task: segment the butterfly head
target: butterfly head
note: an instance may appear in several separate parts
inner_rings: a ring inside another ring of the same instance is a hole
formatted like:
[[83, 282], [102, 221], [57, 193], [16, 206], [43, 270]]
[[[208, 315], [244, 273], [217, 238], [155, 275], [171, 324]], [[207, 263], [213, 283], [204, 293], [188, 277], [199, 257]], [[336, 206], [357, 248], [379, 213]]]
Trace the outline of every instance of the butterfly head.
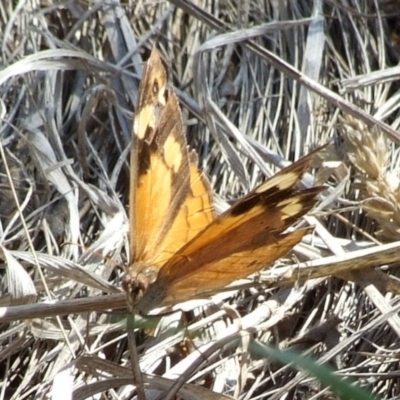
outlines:
[[122, 286], [126, 293], [127, 293], [129, 305], [133, 313], [142, 313], [141, 306], [140, 308], [141, 301], [144, 295], [147, 291], [150, 285], [156, 281], [158, 269], [156, 267], [146, 264], [141, 263], [132, 265], [128, 270], [136, 272], [132, 273], [127, 274], [123, 282], [122, 281]]

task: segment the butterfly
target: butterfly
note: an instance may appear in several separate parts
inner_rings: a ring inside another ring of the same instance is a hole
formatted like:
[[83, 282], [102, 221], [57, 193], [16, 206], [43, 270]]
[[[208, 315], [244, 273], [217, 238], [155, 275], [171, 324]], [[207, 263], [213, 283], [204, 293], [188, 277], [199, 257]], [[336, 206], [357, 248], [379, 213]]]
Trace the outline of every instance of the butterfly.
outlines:
[[309, 211], [316, 203], [316, 196], [323, 188], [317, 187], [299, 190], [298, 183], [310, 165], [312, 154], [301, 159], [258, 186], [219, 216], [215, 215], [209, 183], [197, 167], [197, 154], [188, 151], [179, 103], [173, 90], [167, 88], [167, 74], [158, 51], [154, 48], [147, 62], [139, 90], [139, 99], [133, 127], [133, 141], [131, 155], [131, 170], [129, 203], [131, 264], [127, 269], [127, 274], [123, 284], [132, 312], [145, 315], [155, 308], [174, 305], [195, 298], [206, 298], [234, 281], [248, 276], [259, 271], [284, 255], [303, 239], [311, 228], [298, 229], [288, 233], [287, 229]]

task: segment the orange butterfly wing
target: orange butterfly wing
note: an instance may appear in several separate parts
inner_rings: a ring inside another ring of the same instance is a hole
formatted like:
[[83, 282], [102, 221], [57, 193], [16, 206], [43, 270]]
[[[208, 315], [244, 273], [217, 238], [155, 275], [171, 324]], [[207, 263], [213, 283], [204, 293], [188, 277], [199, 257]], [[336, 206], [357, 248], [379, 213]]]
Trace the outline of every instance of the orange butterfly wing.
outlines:
[[205, 178], [199, 171], [197, 167], [197, 158], [195, 153], [191, 153], [190, 184], [189, 192], [176, 217], [170, 229], [164, 237], [160, 245], [158, 255], [150, 261], [156, 265], [162, 265], [206, 226], [214, 220], [214, 211], [211, 202], [210, 191], [208, 182]]
[[312, 155], [309, 155], [288, 167], [258, 187], [217, 218], [168, 260], [159, 272], [157, 279], [147, 290], [136, 306], [141, 313], [145, 314], [156, 307], [170, 305], [194, 298], [204, 297], [229, 284], [235, 280], [246, 277], [272, 263], [295, 246], [310, 229], [303, 229], [288, 233], [283, 232], [311, 209], [316, 202], [315, 197], [322, 189], [321, 187], [299, 190], [296, 186], [309, 165]]
[[132, 263], [128, 269], [128, 277], [124, 285], [127, 291], [134, 291], [136, 286], [135, 280], [140, 279], [140, 273], [153, 274], [181, 247], [214, 219], [211, 195], [207, 181], [200, 173], [196, 165], [196, 156], [188, 152], [179, 105], [176, 95], [166, 88], [167, 82], [166, 73], [157, 50], [153, 50], [145, 68], [144, 76], [140, 85], [138, 105], [134, 123], [131, 160], [130, 201], [130, 238]]

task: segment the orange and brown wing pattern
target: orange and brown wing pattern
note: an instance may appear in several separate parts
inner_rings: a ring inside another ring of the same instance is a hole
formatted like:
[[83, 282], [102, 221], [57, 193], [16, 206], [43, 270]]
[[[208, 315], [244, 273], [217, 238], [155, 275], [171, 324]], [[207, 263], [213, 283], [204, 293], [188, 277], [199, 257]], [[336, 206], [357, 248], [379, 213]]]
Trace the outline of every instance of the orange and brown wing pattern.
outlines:
[[158, 52], [153, 50], [146, 67], [140, 90], [138, 107], [134, 123], [130, 195], [131, 251], [133, 263], [128, 267], [128, 275], [124, 283], [132, 310], [144, 314], [155, 308], [209, 295], [236, 280], [250, 275], [275, 261], [297, 244], [310, 229], [301, 229], [288, 233], [287, 229], [309, 211], [316, 202], [316, 196], [323, 188], [299, 189], [298, 184], [302, 176], [309, 166], [312, 154], [293, 164], [259, 186], [220, 216], [215, 218], [208, 183], [198, 170], [195, 153], [188, 153], [178, 101], [173, 91], [167, 89], [167, 75]]
[[167, 90], [167, 75], [158, 50], [153, 50], [147, 63], [142, 81], [140, 85], [138, 106], [134, 122], [131, 159], [130, 216], [131, 231], [130, 235], [132, 264], [128, 269], [133, 280], [137, 271], [137, 267], [143, 264], [159, 267], [185, 243], [193, 237], [213, 219], [213, 210], [211, 204], [211, 196], [207, 182], [201, 176], [192, 157], [188, 152], [178, 100], [172, 90]]
[[159, 246], [157, 257], [153, 257], [152, 262], [155, 265], [162, 265], [176, 253], [181, 248], [209, 224], [215, 219], [214, 210], [211, 201], [211, 192], [208, 181], [200, 172], [197, 166], [197, 156], [193, 151], [190, 155], [190, 185], [189, 192], [176, 217], [168, 232], [167, 232]]
[[296, 186], [309, 166], [312, 154], [289, 166], [258, 187], [213, 221], [202, 231], [172, 256], [163, 266], [159, 272], [157, 279], [148, 289], [137, 303], [136, 309], [145, 314], [156, 307], [170, 305], [194, 298], [203, 297], [210, 294], [234, 281], [248, 276], [277, 260], [295, 246], [310, 229], [300, 229], [288, 234], [284, 232], [309, 211], [316, 202], [315, 196], [323, 189], [319, 187], [301, 190]]

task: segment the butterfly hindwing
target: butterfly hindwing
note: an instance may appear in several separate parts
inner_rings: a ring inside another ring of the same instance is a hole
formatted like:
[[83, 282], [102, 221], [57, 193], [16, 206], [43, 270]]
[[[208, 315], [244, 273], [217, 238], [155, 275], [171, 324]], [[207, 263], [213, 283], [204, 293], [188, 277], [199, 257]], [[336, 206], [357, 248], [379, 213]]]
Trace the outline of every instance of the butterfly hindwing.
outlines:
[[164, 280], [159, 278], [150, 286], [142, 300], [138, 305], [138, 309], [142, 314], [146, 314], [156, 307], [172, 305], [181, 303], [190, 299], [205, 298], [214, 294], [220, 289], [235, 281], [246, 277], [262, 269], [283, 256], [302, 240], [304, 235], [311, 232], [311, 228], [299, 229], [289, 234], [273, 235], [272, 233], [268, 238], [268, 246], [264, 243], [255, 243], [246, 250], [238, 251], [204, 266], [204, 269], [195, 269], [185, 276], [180, 276], [175, 280], [166, 284]]
[[159, 252], [157, 256], [153, 258], [152, 262], [156, 265], [162, 265], [206, 226], [212, 222], [214, 218], [214, 212], [211, 200], [209, 184], [205, 178], [200, 172], [197, 166], [197, 159], [196, 155], [193, 151], [190, 155], [190, 186], [189, 193], [181, 207], [171, 227], [164, 237], [162, 241], [159, 245]]
[[311, 159], [310, 155], [293, 164], [262, 184], [213, 221], [202, 231], [170, 258], [160, 271], [157, 280], [147, 291], [139, 304], [141, 311], [146, 313], [157, 305], [169, 305], [200, 296], [206, 293], [225, 286], [235, 280], [246, 277], [266, 266], [285, 254], [302, 239], [309, 229], [298, 230], [291, 233], [283, 232], [310, 210], [316, 202], [315, 197], [321, 191], [320, 187], [301, 190], [297, 188], [297, 184], [308, 167]]

